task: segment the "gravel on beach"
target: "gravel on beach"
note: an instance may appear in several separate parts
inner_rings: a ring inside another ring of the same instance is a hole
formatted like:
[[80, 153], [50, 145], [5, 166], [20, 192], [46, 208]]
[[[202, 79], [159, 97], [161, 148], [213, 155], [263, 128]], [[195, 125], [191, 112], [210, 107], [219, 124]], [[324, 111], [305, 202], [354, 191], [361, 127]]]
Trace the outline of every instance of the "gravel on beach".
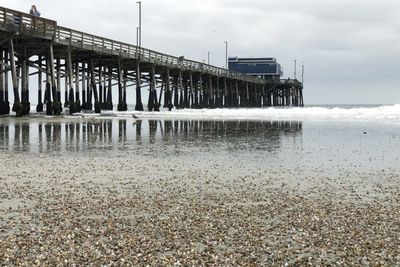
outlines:
[[248, 266], [271, 265], [400, 265], [400, 186], [398, 173], [389, 171], [365, 174], [345, 171], [332, 175], [316, 170], [305, 172], [282, 167], [280, 171], [270, 171], [264, 167], [249, 169], [237, 162], [227, 162], [221, 159], [199, 162], [140, 156], [129, 158], [97, 156], [89, 155], [78, 157], [71, 155], [38, 155], [2, 153], [0, 159], [0, 266], [172, 266]]

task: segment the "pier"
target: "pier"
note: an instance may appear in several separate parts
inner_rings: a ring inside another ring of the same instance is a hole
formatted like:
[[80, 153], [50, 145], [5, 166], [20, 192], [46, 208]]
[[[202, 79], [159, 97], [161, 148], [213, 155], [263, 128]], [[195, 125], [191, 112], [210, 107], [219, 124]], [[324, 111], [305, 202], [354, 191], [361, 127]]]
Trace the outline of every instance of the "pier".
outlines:
[[[283, 106], [303, 106], [303, 84], [296, 80], [283, 80], [273, 81], [249, 76], [236, 72], [203, 63], [161, 53], [133, 45], [59, 26], [56, 21], [0, 7], [0, 115], [9, 114], [11, 109], [18, 116], [28, 115], [31, 110], [30, 90], [37, 90], [36, 112], [44, 112], [48, 115], [60, 115], [64, 106], [68, 107], [71, 114], [85, 110], [94, 110], [97, 114], [104, 110], [111, 110], [116, 106], [117, 111], [127, 111], [127, 90], [135, 90], [135, 110], [160, 111], [160, 108], [189, 108], [193, 109], [209, 108], [258, 107]], [[118, 94], [118, 102], [113, 104], [113, 94]], [[36, 76], [35, 85], [29, 83], [32, 76]], [[146, 108], [142, 94], [148, 96]], [[145, 89], [149, 94], [143, 94]]]

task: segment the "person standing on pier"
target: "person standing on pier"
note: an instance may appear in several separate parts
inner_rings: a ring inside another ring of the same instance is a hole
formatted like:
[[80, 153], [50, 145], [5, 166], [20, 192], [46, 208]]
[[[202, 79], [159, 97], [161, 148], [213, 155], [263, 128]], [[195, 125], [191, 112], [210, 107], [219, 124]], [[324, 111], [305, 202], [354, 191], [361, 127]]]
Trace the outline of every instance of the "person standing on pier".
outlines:
[[32, 5], [32, 6], [29, 13], [31, 14], [29, 15], [36, 16], [40, 17], [41, 15], [41, 14], [37, 9], [35, 5]]

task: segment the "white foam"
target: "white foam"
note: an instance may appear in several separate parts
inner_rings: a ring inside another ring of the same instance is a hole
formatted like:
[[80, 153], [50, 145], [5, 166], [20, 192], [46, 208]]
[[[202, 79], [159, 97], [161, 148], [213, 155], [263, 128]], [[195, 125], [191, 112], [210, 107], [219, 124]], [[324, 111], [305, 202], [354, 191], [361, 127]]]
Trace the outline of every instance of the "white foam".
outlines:
[[[249, 108], [227, 109], [180, 109], [182, 110], [173, 109], [172, 111], [164, 110], [160, 112], [149, 112], [145, 111], [141, 112], [135, 111], [120, 112], [116, 111], [104, 111], [100, 114], [96, 114], [92, 112], [77, 115], [87, 117], [108, 117], [131, 118], [133, 114], [138, 117], [144, 119], [148, 118], [153, 119], [199, 119], [222, 120], [339, 120], [348, 121], [379, 120], [400, 122], [400, 104], [373, 107], [307, 107], [299, 108], [295, 107], [279, 108]], [[63, 112], [66, 116], [68, 113], [68, 109], [64, 109]], [[36, 113], [34, 111], [30, 113]]]
[[252, 108], [238, 109], [203, 109], [199, 110], [189, 109], [155, 112], [129, 112], [124, 114], [134, 114], [141, 118], [186, 118], [203, 119], [246, 120], [391, 120], [400, 121], [400, 104], [395, 105], [374, 107], [355, 107], [351, 108], [335, 107], [330, 108], [326, 107], [283, 108], [262, 108], [256, 109]]

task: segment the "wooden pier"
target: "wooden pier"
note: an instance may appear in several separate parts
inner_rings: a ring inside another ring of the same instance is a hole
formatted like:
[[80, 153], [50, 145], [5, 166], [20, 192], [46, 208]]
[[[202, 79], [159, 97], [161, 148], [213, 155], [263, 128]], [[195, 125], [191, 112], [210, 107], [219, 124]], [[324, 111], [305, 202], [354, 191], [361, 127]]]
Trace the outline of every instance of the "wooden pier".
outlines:
[[[99, 114], [102, 110], [111, 110], [114, 106], [112, 95], [118, 93], [117, 111], [127, 111], [127, 90], [135, 90], [135, 110], [144, 111], [142, 96], [143, 90], [148, 90], [147, 111], [159, 111], [161, 107], [168, 108], [217, 108], [283, 106], [303, 106], [303, 84], [296, 80], [269, 81], [255, 77], [248, 76], [210, 65], [161, 53], [133, 45], [89, 34], [60, 26], [55, 21], [0, 7], [0, 115], [9, 114], [11, 110], [15, 111], [17, 116], [28, 115], [30, 111], [30, 90], [37, 90], [38, 94], [36, 112], [45, 112], [49, 115], [60, 115], [63, 107], [69, 107], [70, 113], [75, 113], [84, 110], [93, 110]], [[30, 84], [30, 76], [37, 76], [37, 85]], [[13, 102], [11, 107], [10, 100], [13, 95]]]

